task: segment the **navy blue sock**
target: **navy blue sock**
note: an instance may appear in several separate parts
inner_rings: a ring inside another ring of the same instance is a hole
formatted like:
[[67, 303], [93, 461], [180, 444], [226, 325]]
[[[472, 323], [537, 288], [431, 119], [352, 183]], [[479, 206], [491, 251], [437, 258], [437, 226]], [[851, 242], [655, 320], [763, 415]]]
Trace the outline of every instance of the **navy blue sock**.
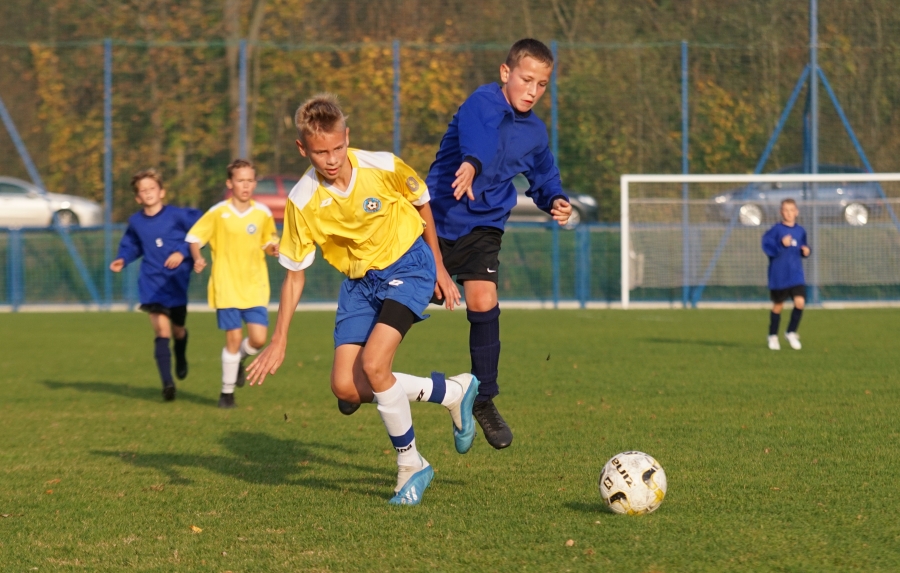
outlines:
[[786, 332], [796, 332], [802, 317], [803, 309], [794, 308], [792, 311], [789, 324]]
[[156, 337], [155, 340], [155, 348], [154, 355], [161, 378], [162, 382], [164, 386], [169, 386], [174, 384], [171, 370], [171, 353], [169, 348], [170, 340], [169, 338]]
[[185, 335], [183, 339], [174, 338], [174, 348], [176, 359], [183, 361], [185, 358], [186, 350], [188, 339], [188, 333], [185, 329]]
[[769, 335], [777, 335], [780, 323], [780, 315], [774, 312], [770, 312], [770, 316]]
[[500, 309], [498, 304], [493, 309], [483, 312], [475, 312], [467, 309], [467, 318], [470, 323], [470, 350], [472, 365], [472, 374], [476, 376], [480, 382], [477, 401], [486, 401], [499, 394], [499, 387], [497, 383], [499, 361], [501, 344], [500, 339], [499, 323]]
[[428, 401], [434, 403], [441, 404], [446, 394], [446, 382], [444, 373], [434, 371], [431, 374], [431, 378], [433, 385], [432, 391]]

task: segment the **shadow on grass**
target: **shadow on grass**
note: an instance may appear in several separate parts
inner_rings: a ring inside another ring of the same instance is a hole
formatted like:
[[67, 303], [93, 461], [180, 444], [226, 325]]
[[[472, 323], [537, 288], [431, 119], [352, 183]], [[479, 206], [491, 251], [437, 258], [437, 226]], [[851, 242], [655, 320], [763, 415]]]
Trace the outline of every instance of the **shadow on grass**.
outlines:
[[566, 507], [577, 512], [600, 516], [604, 518], [607, 516], [614, 516], [615, 514], [607, 509], [603, 502], [598, 500], [596, 503], [584, 502], [567, 502], [563, 504]]
[[[44, 380], [43, 385], [52, 390], [58, 390], [69, 389], [84, 392], [100, 393], [132, 399], [142, 400], [163, 403], [162, 392], [162, 386], [152, 389], [145, 387], [131, 386], [127, 384], [95, 381], [87, 382], [71, 382]], [[176, 401], [183, 401], [210, 406], [217, 406], [216, 396], [196, 394], [177, 388]]]
[[[281, 439], [259, 432], [232, 432], [221, 438], [221, 443], [231, 455], [207, 454], [152, 453], [130, 451], [92, 451], [95, 455], [119, 459], [135, 467], [152, 469], [168, 477], [170, 485], [187, 485], [193, 482], [183, 474], [185, 469], [202, 468], [229, 478], [260, 485], [286, 485], [341, 492], [348, 492], [365, 496], [384, 492], [384, 484], [393, 485], [394, 476], [392, 463], [381, 468], [337, 460], [338, 455], [354, 455], [356, 450], [339, 445], [321, 442], [305, 442], [295, 439]], [[341, 477], [323, 477], [334, 473], [335, 468]]]
[[[691, 339], [666, 338], [655, 337], [653, 338], [644, 338], [643, 341], [653, 343], [672, 344], [695, 345], [713, 347], [746, 347], [750, 345], [740, 343], [732, 341], [693, 340]], [[756, 347], [760, 345], [752, 345]]]

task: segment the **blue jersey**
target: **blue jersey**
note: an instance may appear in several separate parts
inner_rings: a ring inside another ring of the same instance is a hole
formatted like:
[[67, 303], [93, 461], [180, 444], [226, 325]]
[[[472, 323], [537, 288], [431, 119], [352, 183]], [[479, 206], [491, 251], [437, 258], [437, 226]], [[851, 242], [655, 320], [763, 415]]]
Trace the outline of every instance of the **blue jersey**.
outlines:
[[[517, 174], [524, 174], [530, 183], [528, 194], [539, 208], [549, 213], [555, 198], [569, 199], [562, 189], [559, 172], [549, 147], [546, 125], [531, 111], [523, 114], [516, 112], [508, 102], [497, 84], [489, 84], [480, 87], [465, 101], [451, 120], [426, 180], [438, 236], [454, 241], [480, 225], [502, 229], [518, 199], [512, 180]], [[453, 196], [452, 182], [457, 178], [455, 174], [465, 159], [477, 168], [472, 190], [476, 200], [471, 202], [465, 194], [458, 202]]]
[[[127, 229], [120, 243], [117, 258], [124, 259], [126, 265], [143, 256], [138, 285], [141, 305], [155, 303], [170, 308], [187, 304], [187, 289], [194, 261], [190, 256], [189, 244], [184, 241], [188, 231], [203, 213], [195, 209], [164, 206], [160, 212], [153, 216], [148, 216], [142, 210], [129, 218]], [[177, 251], [186, 257], [176, 269], [167, 269], [164, 264], [168, 257]]]
[[[807, 233], [800, 225], [788, 226], [782, 223], [777, 223], [762, 236], [762, 249], [769, 258], [768, 279], [768, 286], [770, 290], [781, 290], [805, 284], [801, 247], [807, 246]], [[791, 236], [791, 245], [787, 247], [783, 245], [783, 238], [787, 235]]]

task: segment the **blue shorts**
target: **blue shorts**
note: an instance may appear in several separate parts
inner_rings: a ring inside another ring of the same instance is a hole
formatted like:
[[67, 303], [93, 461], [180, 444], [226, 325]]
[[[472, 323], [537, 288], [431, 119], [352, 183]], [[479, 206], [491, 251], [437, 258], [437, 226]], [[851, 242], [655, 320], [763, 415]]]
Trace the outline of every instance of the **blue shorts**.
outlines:
[[340, 290], [334, 335], [335, 348], [344, 344], [361, 344], [367, 341], [378, 320], [384, 301], [390, 299], [402, 304], [414, 313], [416, 322], [423, 320], [429, 316], [421, 314], [427, 307], [434, 292], [436, 280], [436, 268], [432, 252], [420, 236], [402, 257], [384, 270], [369, 270], [361, 279], [345, 279]]
[[267, 327], [269, 323], [268, 316], [268, 311], [266, 307], [260, 306], [246, 309], [230, 308], [216, 310], [218, 327], [221, 330], [234, 330], [242, 328], [242, 322], [250, 324], [259, 324]]

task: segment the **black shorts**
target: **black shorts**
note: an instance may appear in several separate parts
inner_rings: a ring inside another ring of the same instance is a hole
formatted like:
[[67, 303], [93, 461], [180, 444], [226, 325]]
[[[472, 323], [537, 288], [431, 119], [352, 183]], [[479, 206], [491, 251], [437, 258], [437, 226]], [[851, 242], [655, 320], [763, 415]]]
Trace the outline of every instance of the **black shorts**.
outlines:
[[793, 300], [794, 297], [802, 296], [805, 299], [807, 295], [806, 286], [804, 285], [798, 285], [784, 289], [770, 290], [770, 296], [773, 303], [782, 303], [789, 299]]
[[168, 317], [173, 325], [182, 327], [186, 324], [187, 307], [184, 305], [173, 307], [166, 307], [158, 303], [140, 304], [140, 310], [148, 313], [164, 315]]
[[498, 284], [499, 255], [503, 230], [491, 227], [477, 227], [468, 234], [451, 241], [439, 237], [439, 243], [445, 268], [451, 276], [456, 276], [456, 281], [461, 284], [468, 280], [484, 280]]

